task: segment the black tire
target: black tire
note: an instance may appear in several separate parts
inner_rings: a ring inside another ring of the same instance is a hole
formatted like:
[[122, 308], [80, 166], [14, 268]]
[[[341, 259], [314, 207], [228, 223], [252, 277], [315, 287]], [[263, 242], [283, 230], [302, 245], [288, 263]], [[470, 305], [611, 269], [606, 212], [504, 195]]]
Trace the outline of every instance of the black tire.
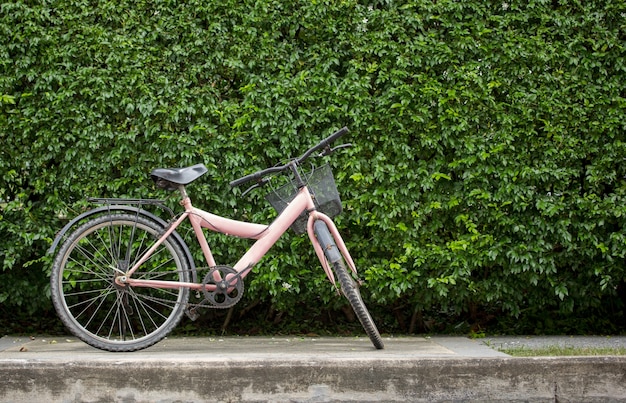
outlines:
[[333, 263], [333, 268], [341, 287], [342, 292], [351, 305], [360, 322], [376, 349], [383, 349], [384, 345], [383, 341], [376, 326], [363, 301], [359, 289], [359, 285], [348, 271], [343, 260], [339, 260]]
[[[93, 218], [75, 230], [62, 245], [54, 261], [50, 280], [52, 301], [58, 315], [66, 327], [76, 336], [91, 346], [108, 351], [133, 351], [149, 347], [166, 337], [180, 321], [189, 297], [189, 288], [163, 289], [140, 287], [120, 286], [115, 283], [114, 279], [128, 270], [154, 243], [164, 231], [162, 225], [146, 218], [128, 214], [113, 214]], [[189, 264], [181, 247], [173, 238], [168, 237], [132, 277], [138, 279], [154, 279], [185, 282], [190, 282]]]
[[359, 284], [352, 276], [351, 272], [347, 270], [344, 258], [337, 247], [333, 238], [326, 224], [321, 220], [317, 220], [314, 225], [314, 232], [324, 251], [325, 256], [331, 265], [340, 284], [341, 290], [344, 295], [348, 300], [360, 322], [374, 346], [378, 349], [384, 349], [384, 344], [377, 328], [362, 299], [359, 288]]

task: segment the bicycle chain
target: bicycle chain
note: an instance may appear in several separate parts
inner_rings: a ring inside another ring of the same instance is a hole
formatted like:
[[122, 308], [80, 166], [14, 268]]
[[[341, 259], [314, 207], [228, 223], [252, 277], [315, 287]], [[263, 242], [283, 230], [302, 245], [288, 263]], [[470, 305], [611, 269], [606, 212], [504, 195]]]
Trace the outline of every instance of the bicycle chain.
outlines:
[[[187, 301], [185, 304], [187, 309], [201, 308], [218, 309], [227, 309], [230, 307], [214, 305], [205, 303], [206, 299], [204, 297], [201, 302], [195, 303]], [[171, 304], [172, 300], [151, 296], [142, 296], [142, 298], [153, 301]], [[208, 267], [202, 267], [200, 268], [195, 268], [199, 279], [202, 271], [208, 271], [212, 268]], [[150, 272], [137, 272], [133, 273], [139, 277], [142, 275], [155, 274]], [[200, 298], [201, 291], [199, 289], [196, 293], [196, 298]], [[175, 305], [179, 305], [178, 301]]]
[[[217, 309], [227, 309], [231, 307], [225, 307], [214, 305], [209, 304], [205, 304], [206, 299], [202, 299], [204, 300], [199, 303], [195, 303], [187, 301], [185, 304], [186, 309], [202, 308]], [[142, 296], [144, 299], [152, 301], [164, 303], [171, 304], [172, 300], [157, 297], [149, 296]], [[182, 304], [177, 302], [175, 305]]]

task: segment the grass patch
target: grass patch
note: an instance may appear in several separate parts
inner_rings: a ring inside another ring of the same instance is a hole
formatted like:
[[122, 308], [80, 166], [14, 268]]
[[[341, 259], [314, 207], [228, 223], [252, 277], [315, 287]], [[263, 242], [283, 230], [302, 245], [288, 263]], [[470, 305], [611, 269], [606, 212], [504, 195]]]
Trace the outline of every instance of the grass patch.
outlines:
[[519, 357], [553, 356], [617, 356], [626, 355], [626, 348], [622, 347], [591, 347], [587, 348], [563, 346], [547, 346], [540, 348], [517, 347], [513, 348], [501, 349], [499, 351], [512, 356]]

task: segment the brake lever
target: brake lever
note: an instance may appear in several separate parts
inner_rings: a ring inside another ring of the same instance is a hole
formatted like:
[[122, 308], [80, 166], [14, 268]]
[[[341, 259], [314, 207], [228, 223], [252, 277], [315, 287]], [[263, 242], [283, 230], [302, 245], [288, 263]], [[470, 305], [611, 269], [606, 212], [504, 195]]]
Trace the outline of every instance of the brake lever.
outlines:
[[339, 149], [345, 148], [349, 148], [353, 146], [353, 144], [351, 143], [344, 143], [346, 144], [342, 144], [333, 148], [332, 151], [333, 152]]
[[263, 186], [266, 184], [270, 181], [270, 178], [264, 178], [266, 177], [259, 179], [257, 182], [242, 193], [241, 196], [242, 197], [246, 195], [255, 189]]
[[352, 143], [347, 143], [331, 148], [330, 146], [326, 146], [324, 150], [319, 155], [319, 157], [327, 156], [339, 149], [352, 147]]

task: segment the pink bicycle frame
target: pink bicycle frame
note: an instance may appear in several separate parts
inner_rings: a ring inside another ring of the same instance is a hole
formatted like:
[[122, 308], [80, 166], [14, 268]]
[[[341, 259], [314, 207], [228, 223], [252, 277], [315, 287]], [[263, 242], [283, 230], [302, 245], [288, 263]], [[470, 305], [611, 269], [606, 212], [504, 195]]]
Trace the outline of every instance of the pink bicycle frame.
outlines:
[[186, 210], [168, 229], [144, 255], [125, 275], [117, 279], [121, 284], [139, 287], [168, 288], [177, 288], [186, 287], [196, 290], [203, 289], [203, 284], [171, 281], [133, 279], [132, 275], [176, 229], [184, 220], [189, 219], [206, 261], [209, 267], [215, 267], [216, 263], [203, 231], [203, 228], [223, 234], [257, 240], [233, 267], [243, 279], [250, 270], [269, 250], [305, 210], [310, 212], [307, 224], [307, 232], [316, 253], [329, 280], [335, 285], [334, 276], [321, 246], [314, 233], [313, 227], [316, 220], [323, 220], [329, 229], [339, 250], [350, 268], [356, 273], [356, 267], [349, 253], [345, 244], [332, 220], [326, 215], [315, 210], [315, 206], [307, 186], [301, 189], [293, 200], [270, 225], [266, 225], [251, 223], [229, 219], [193, 207], [190, 199], [182, 187], [183, 199], [181, 203]]

